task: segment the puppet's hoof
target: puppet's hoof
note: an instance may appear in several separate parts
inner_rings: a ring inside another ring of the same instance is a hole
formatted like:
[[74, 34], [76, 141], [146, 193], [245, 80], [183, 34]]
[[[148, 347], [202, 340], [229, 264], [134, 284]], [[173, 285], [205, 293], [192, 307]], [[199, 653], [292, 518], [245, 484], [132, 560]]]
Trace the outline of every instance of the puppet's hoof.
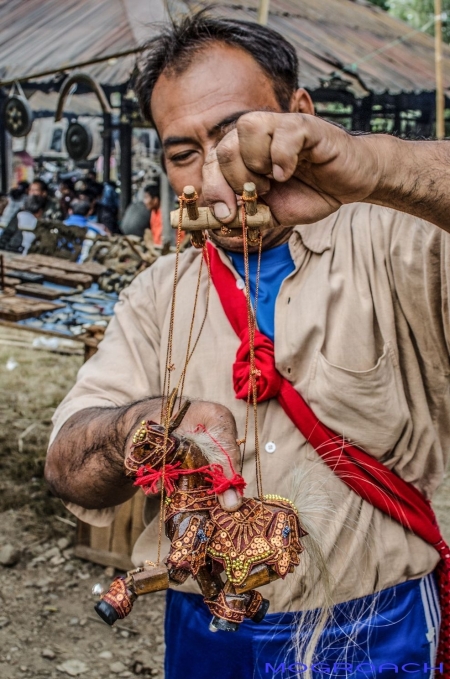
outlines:
[[234, 632], [238, 631], [239, 627], [239, 623], [231, 622], [217, 616], [213, 616], [210, 626], [211, 631], [218, 631], [218, 630], [230, 632]]
[[96, 612], [102, 619], [106, 623], [111, 626], [118, 620], [120, 616], [115, 608], [104, 600], [100, 600], [94, 607]]
[[265, 617], [269, 608], [270, 604], [270, 601], [266, 599], [262, 599], [262, 602], [259, 609], [258, 610], [251, 618], [252, 622], [258, 623], [262, 621]]

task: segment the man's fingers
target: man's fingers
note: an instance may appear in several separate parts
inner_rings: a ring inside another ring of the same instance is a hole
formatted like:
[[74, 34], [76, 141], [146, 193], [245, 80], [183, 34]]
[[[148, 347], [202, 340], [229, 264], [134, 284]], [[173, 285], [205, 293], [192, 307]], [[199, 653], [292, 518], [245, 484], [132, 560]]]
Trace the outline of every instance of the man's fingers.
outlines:
[[261, 174], [256, 174], [250, 170], [248, 166], [244, 163], [241, 152], [237, 130], [233, 130], [223, 138], [216, 148], [217, 159], [219, 163], [221, 172], [236, 194], [242, 194], [244, 182], [254, 182], [259, 195], [264, 194], [270, 187], [269, 180]]
[[227, 511], [235, 511], [241, 506], [243, 497], [237, 493], [234, 489], [230, 488], [223, 493], [217, 496], [220, 504], [223, 509]]
[[241, 116], [237, 122], [236, 127], [236, 132], [238, 137], [240, 154], [245, 165], [248, 169], [259, 175], [268, 175], [272, 173], [272, 164], [270, 150], [272, 140], [272, 136], [276, 125], [276, 121], [271, 113], [261, 112], [253, 112]]
[[298, 129], [295, 134], [289, 134], [288, 130], [277, 128], [274, 132], [270, 149], [270, 154], [272, 166], [272, 174], [275, 181], [280, 182], [286, 182], [293, 176], [297, 168], [299, 155], [303, 149], [304, 141], [304, 136]]
[[252, 112], [241, 117], [237, 123], [237, 131], [239, 139], [240, 151], [243, 161], [248, 168], [259, 174], [269, 175], [279, 182], [284, 182], [289, 180], [296, 170], [299, 156], [317, 142], [314, 116], [307, 116], [300, 114], [285, 114], [262, 112]]
[[209, 152], [202, 170], [203, 179], [202, 188], [202, 192], [204, 203], [212, 208], [215, 216], [221, 222], [227, 223], [233, 220], [236, 215], [237, 210], [237, 206], [235, 193], [226, 180], [221, 171], [215, 147]]
[[[239, 469], [240, 457], [240, 449], [236, 442], [237, 432], [235, 420], [230, 410], [224, 406], [215, 403], [201, 402], [193, 402], [178, 430], [181, 435], [184, 430], [190, 433], [194, 432], [204, 437], [204, 443], [212, 452], [212, 457], [208, 456], [209, 461], [218, 463], [222, 466], [224, 475], [230, 480]], [[241, 505], [242, 497], [232, 487], [217, 497], [223, 509], [233, 511]], [[197, 442], [201, 447], [201, 439]]]
[[338, 209], [342, 205], [339, 201], [327, 194], [314, 189], [295, 177], [293, 177], [283, 184], [273, 181], [270, 192], [264, 197], [264, 201], [270, 208], [273, 216], [281, 226], [294, 226], [298, 224], [305, 224], [319, 221]]

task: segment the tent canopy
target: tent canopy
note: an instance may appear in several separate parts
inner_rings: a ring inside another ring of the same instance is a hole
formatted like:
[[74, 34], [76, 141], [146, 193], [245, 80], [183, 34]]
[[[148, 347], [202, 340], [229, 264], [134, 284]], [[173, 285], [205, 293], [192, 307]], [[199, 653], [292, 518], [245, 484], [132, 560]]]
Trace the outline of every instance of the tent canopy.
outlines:
[[[271, 0], [268, 25], [286, 37], [296, 48], [301, 64], [301, 84], [312, 91], [338, 83], [339, 87], [360, 98], [371, 92], [392, 94], [430, 92], [435, 89], [434, 61], [434, 41], [430, 35], [415, 31], [364, 0]], [[201, 7], [203, 3], [194, 0], [77, 0], [0, 0], [0, 81], [9, 81], [22, 78], [47, 70], [69, 68], [79, 63], [129, 50], [136, 50], [158, 30], [158, 23], [168, 19], [165, 7], [174, 15]], [[135, 54], [82, 68], [105, 87], [114, 89], [127, 83], [136, 61]], [[241, 20], [256, 21], [259, 0], [244, 0], [240, 3], [207, 0], [215, 13]], [[445, 44], [443, 52], [444, 85], [447, 91], [450, 87], [450, 48]], [[29, 83], [35, 86], [57, 87], [62, 78], [49, 75]]]

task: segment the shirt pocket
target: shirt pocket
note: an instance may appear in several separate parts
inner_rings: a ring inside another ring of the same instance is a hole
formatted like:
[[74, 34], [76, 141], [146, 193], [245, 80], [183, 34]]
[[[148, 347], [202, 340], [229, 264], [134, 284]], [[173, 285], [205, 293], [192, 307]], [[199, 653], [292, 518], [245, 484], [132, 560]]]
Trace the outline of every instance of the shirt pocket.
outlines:
[[373, 368], [365, 371], [354, 371], [330, 363], [318, 349], [316, 353], [311, 374], [308, 392], [308, 403], [321, 422], [347, 440], [365, 450], [377, 458], [390, 457], [388, 453], [396, 446], [409, 422], [410, 415], [402, 384], [397, 358], [391, 345], [388, 341], [383, 348], [383, 353]]

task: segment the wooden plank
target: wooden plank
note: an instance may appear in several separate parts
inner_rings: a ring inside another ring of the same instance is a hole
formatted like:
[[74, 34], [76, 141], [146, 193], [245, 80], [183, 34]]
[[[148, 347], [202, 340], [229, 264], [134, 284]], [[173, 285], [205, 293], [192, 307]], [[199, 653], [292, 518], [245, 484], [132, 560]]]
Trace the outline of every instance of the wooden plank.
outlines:
[[113, 552], [130, 556], [131, 552], [131, 538], [132, 516], [132, 501], [128, 501], [121, 506], [118, 510], [112, 526], [113, 527], [110, 545], [110, 550]]
[[[43, 266], [60, 269], [67, 272], [88, 274], [96, 279], [106, 271], [106, 267], [96, 262], [91, 262], [79, 264], [60, 258], [36, 254], [31, 254], [21, 258], [35, 265]], [[16, 256], [12, 259], [16, 261]]]
[[31, 272], [41, 275], [48, 281], [64, 286], [73, 287], [82, 286], [83, 288], [87, 288], [91, 286], [93, 282], [93, 278], [91, 275], [84, 273], [78, 273], [66, 272], [61, 269], [37, 266], [32, 268]]
[[42, 300], [12, 295], [6, 296], [0, 298], [0, 319], [11, 321], [15, 321], [24, 320], [29, 318], [36, 317], [47, 311], [52, 311], [56, 309], [63, 308], [65, 304], [59, 304]]
[[5, 259], [5, 267], [6, 271], [9, 269], [14, 269], [18, 271], [30, 271], [33, 266], [34, 266], [32, 262], [27, 262], [24, 257], [18, 258], [19, 257]]
[[7, 274], [16, 278], [22, 283], [33, 283], [38, 284], [43, 281], [43, 277], [38, 274], [34, 273], [33, 274], [30, 270], [14, 269], [6, 266], [5, 270]]
[[18, 281], [19, 285], [16, 285], [16, 292], [18, 293], [27, 295], [32, 297], [36, 297], [53, 300], [57, 299], [63, 295], [68, 294], [67, 292], [63, 292], [54, 288], [40, 284], [34, 283], [22, 283]]
[[4, 280], [5, 285], [8, 286], [15, 286], [22, 283], [21, 279], [5, 275]]
[[89, 546], [90, 542], [90, 530], [91, 526], [79, 520], [77, 520], [76, 536], [75, 540], [77, 545]]
[[47, 330], [30, 326], [26, 326], [20, 325], [15, 322], [6, 320], [0, 318], [0, 326], [8, 327], [18, 329], [27, 332], [32, 332], [36, 334], [58, 337], [83, 342], [83, 339], [78, 335], [72, 335], [65, 333], [61, 333], [54, 331]]
[[145, 528], [143, 520], [143, 511], [146, 498], [145, 494], [140, 489], [132, 499], [132, 520], [130, 542], [131, 550], [133, 548], [137, 540]]
[[90, 547], [96, 550], [105, 551], [110, 551], [110, 547], [113, 528], [114, 523], [109, 526], [100, 528], [100, 527], [91, 526], [90, 543]]
[[79, 544], [75, 546], [74, 551], [75, 556], [103, 566], [109, 566], [121, 571], [133, 570], [134, 566], [129, 556], [109, 551], [89, 547], [85, 545]]

